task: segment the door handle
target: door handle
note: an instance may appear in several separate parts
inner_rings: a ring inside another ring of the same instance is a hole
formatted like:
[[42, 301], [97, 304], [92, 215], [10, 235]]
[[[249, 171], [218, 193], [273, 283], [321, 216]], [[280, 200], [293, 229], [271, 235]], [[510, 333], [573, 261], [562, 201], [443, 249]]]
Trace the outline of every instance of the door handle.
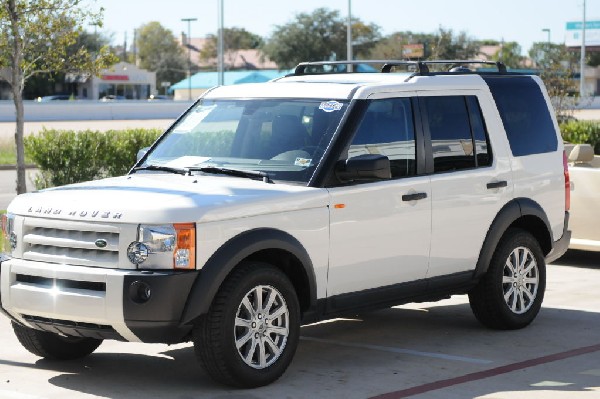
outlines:
[[487, 183], [487, 189], [495, 189], [500, 188], [507, 187], [507, 181], [496, 181], [498, 182], [493, 182]]
[[402, 195], [402, 201], [410, 201], [419, 200], [427, 198], [427, 193], [421, 192], [422, 193], [418, 193], [408, 194]]

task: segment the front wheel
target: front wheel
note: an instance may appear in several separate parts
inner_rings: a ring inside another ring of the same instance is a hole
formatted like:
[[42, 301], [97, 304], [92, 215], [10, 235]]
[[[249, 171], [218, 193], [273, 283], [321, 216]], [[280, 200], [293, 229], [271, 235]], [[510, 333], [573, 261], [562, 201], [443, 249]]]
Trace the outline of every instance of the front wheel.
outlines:
[[92, 338], [59, 336], [60, 335], [44, 331], [37, 330], [23, 326], [12, 321], [12, 326], [15, 334], [18, 340], [23, 347], [31, 353], [40, 357], [53, 360], [69, 360], [78, 359], [87, 356], [96, 350], [102, 342], [102, 340]]
[[194, 346], [197, 355], [212, 378], [227, 385], [248, 388], [266, 385], [278, 379], [288, 367], [296, 350], [299, 337], [300, 315], [297, 296], [292, 284], [285, 274], [273, 266], [259, 262], [248, 262], [240, 265], [225, 281], [216, 296], [208, 313], [199, 320], [194, 330]]
[[533, 321], [540, 310], [544, 295], [546, 282], [545, 259], [538, 242], [531, 234], [521, 229], [511, 228], [505, 234], [501, 240], [492, 258], [488, 271], [474, 289], [469, 294], [470, 305], [477, 319], [485, 326], [496, 329], [517, 329], [525, 327]]

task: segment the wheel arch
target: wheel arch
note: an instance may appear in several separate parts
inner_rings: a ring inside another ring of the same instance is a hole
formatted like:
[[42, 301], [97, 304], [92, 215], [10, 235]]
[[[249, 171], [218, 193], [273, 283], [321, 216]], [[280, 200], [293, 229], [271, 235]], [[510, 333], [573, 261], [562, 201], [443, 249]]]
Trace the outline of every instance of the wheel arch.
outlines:
[[212, 302], [220, 287], [227, 277], [241, 262], [246, 260], [266, 262], [282, 270], [289, 278], [297, 292], [301, 313], [305, 313], [316, 307], [316, 279], [312, 262], [305, 248], [297, 239], [284, 231], [268, 228], [261, 228], [243, 232], [227, 241], [210, 257], [201, 270], [192, 287], [182, 315], [181, 324], [188, 324], [198, 317], [207, 313]]
[[483, 244], [476, 267], [474, 277], [479, 278], [488, 271], [489, 264], [498, 244], [507, 230], [512, 227], [518, 227], [532, 234], [539, 243], [544, 255], [548, 255], [552, 248], [552, 232], [548, 218], [540, 204], [528, 198], [515, 198], [506, 204], [498, 213], [490, 226]]

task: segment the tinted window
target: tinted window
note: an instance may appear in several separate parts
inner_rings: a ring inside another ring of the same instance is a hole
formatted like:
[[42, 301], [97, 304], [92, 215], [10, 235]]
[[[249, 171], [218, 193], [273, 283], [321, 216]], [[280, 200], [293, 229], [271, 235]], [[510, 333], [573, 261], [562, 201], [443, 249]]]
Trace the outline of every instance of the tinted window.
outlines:
[[490, 166], [492, 162], [492, 154], [487, 133], [487, 131], [480, 107], [477, 98], [474, 96], [467, 96], [466, 98], [470, 116], [471, 126], [475, 148], [477, 166], [481, 167], [484, 166]]
[[426, 118], [430, 132], [434, 166], [434, 172], [442, 172], [476, 167], [475, 152], [467, 106], [464, 96], [444, 96], [442, 97], [422, 97], [421, 101], [425, 104]]
[[364, 154], [379, 154], [387, 156], [390, 160], [393, 178], [414, 175], [416, 168], [415, 137], [411, 103], [409, 98], [396, 98], [371, 101], [363, 119], [360, 124], [349, 149], [348, 158]]
[[494, 99], [496, 103], [506, 131], [512, 152], [514, 156], [521, 156], [556, 151], [558, 143], [554, 126], [546, 102], [538, 85], [531, 77], [523, 76], [514, 77], [506, 76], [486, 76], [484, 78], [490, 88]]

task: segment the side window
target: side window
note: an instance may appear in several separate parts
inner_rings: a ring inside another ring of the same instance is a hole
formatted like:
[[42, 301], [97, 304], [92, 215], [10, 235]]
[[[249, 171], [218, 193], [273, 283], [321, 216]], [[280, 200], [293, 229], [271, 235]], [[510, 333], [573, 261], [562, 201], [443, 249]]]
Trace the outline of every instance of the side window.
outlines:
[[470, 118], [476, 155], [477, 167], [491, 166], [492, 162], [492, 154], [486, 127], [483, 118], [482, 112], [476, 96], [468, 96], [466, 97]]
[[492, 161], [491, 151], [486, 129], [476, 96], [435, 96], [420, 98], [426, 109], [426, 121], [430, 133], [434, 168], [435, 173], [473, 168], [478, 167], [490, 166]]
[[444, 96], [442, 97], [421, 97], [426, 107], [426, 115], [430, 133], [434, 165], [434, 172], [441, 172], [472, 168], [476, 167], [475, 154], [468, 111], [464, 96]]
[[556, 150], [558, 145], [557, 136], [546, 101], [539, 86], [530, 76], [487, 76], [483, 77], [490, 89], [497, 106], [506, 131], [513, 156], [523, 156], [551, 152]]
[[391, 99], [372, 100], [369, 105], [364, 117], [359, 126], [350, 146], [348, 156], [353, 157], [364, 154], [379, 154], [387, 156], [390, 160], [392, 174], [392, 178], [396, 178], [415, 175], [416, 171], [416, 156], [415, 135], [411, 102], [409, 98], [393, 98]]

